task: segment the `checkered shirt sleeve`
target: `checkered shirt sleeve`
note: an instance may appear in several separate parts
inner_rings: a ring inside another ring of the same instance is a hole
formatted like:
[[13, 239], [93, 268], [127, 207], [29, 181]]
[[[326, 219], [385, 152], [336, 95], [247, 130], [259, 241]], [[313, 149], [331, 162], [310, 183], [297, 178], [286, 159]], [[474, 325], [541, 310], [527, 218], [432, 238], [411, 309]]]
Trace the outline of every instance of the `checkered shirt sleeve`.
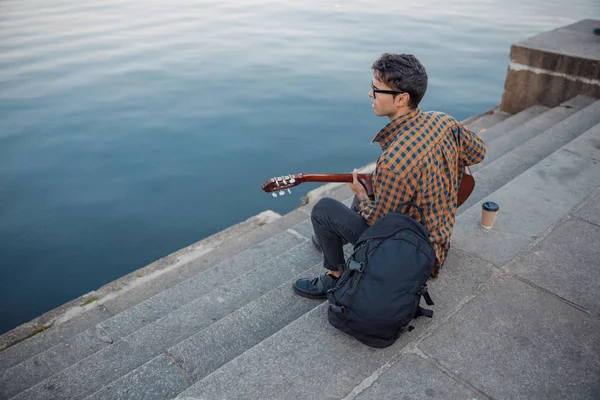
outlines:
[[375, 172], [375, 176], [373, 180], [375, 200], [365, 198], [361, 203], [360, 213], [370, 226], [376, 221], [376, 220], [390, 212], [396, 210], [402, 203], [411, 201], [420, 179], [419, 168], [414, 168], [411, 172], [401, 175], [396, 172], [386, 168], [378, 168]]

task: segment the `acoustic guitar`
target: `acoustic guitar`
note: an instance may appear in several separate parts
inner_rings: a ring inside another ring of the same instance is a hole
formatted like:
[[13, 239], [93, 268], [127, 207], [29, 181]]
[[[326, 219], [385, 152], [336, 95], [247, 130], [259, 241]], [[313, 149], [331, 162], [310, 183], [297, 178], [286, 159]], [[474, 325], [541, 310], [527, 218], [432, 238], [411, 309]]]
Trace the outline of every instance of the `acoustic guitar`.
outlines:
[[[291, 188], [306, 182], [353, 182], [353, 174], [297, 174], [274, 177], [264, 182], [261, 187], [266, 193], [272, 193], [273, 197], [284, 196], [286, 192], [291, 193]], [[475, 181], [469, 167], [465, 167], [463, 177], [458, 190], [458, 206], [462, 205], [471, 194], [475, 185]], [[356, 175], [358, 179], [366, 189], [368, 197], [373, 195], [372, 178], [372, 173], [360, 173]]]

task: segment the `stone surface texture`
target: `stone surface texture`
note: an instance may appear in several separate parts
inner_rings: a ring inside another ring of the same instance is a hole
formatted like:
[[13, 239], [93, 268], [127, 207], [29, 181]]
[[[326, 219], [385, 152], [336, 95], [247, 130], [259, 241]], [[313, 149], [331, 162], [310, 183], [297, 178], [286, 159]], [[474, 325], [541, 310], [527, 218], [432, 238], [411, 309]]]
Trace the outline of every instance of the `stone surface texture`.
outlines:
[[420, 349], [442, 366], [493, 398], [523, 399], [595, 399], [600, 392], [600, 358], [600, 320], [572, 307], [544, 290], [537, 289], [512, 277], [500, 277], [489, 282], [486, 289], [443, 326], [419, 345]]
[[355, 400], [392, 399], [431, 400], [443, 400], [486, 399], [468, 387], [453, 379], [427, 360], [414, 354], [405, 354], [396, 363], [376, 380], [374, 384], [357, 396]]
[[600, 98], [600, 38], [592, 33], [599, 21], [587, 19], [549, 32], [545, 32], [517, 43], [511, 47], [510, 62], [505, 82], [505, 86], [500, 109], [509, 113], [516, 113], [536, 104], [553, 107], [578, 94]]

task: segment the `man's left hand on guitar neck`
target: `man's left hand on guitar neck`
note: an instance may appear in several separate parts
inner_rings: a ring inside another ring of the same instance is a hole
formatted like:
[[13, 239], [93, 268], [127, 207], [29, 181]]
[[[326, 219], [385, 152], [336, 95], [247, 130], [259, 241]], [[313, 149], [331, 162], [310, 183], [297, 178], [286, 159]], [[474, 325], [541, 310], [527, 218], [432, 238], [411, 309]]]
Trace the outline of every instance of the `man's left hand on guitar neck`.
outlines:
[[361, 201], [368, 198], [367, 192], [365, 188], [362, 183], [358, 180], [358, 176], [357, 178], [358, 173], [357, 169], [354, 169], [353, 174], [353, 182], [349, 183], [349, 186], [354, 193], [358, 198]]

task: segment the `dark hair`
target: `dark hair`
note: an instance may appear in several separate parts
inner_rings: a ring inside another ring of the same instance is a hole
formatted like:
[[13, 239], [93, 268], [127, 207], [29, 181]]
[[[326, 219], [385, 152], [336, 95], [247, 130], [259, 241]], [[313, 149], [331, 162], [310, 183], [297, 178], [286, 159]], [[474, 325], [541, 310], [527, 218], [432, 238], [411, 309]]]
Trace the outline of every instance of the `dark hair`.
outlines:
[[428, 79], [426, 71], [424, 67], [414, 55], [408, 54], [395, 54], [385, 53], [373, 63], [372, 68], [375, 72], [376, 78], [395, 90], [406, 92], [411, 96], [408, 104], [409, 108], [413, 109], [417, 107], [425, 94], [427, 87]]

